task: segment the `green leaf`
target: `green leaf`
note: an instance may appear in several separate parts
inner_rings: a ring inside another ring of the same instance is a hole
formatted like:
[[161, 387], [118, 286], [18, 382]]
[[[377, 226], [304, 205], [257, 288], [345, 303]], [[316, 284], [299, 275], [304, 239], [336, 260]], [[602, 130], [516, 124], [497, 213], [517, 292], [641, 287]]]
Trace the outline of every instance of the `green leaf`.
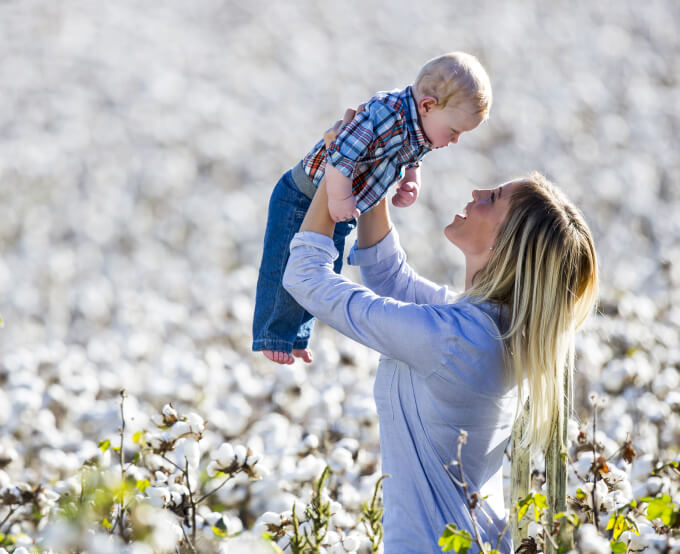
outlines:
[[140, 431], [135, 432], [132, 437], [132, 439], [133, 443], [138, 444], [142, 441], [144, 434], [144, 432], [140, 430]]
[[106, 452], [110, 446], [110, 440], [106, 439], [108, 440], [103, 440], [99, 441], [98, 445], [103, 454], [104, 453]]
[[113, 527], [113, 525], [109, 522], [107, 518], [104, 518], [101, 523], [103, 527], [104, 527], [108, 530], [111, 530]]
[[611, 541], [610, 544], [612, 553], [615, 554], [622, 554], [626, 552], [627, 551], [627, 547], [626, 543], [621, 542]]
[[119, 446], [114, 446], [110, 448], [116, 452], [120, 452], [121, 447]]
[[544, 509], [549, 507], [548, 506], [546, 496], [540, 493], [538, 493], [534, 495], [534, 502], [536, 506], [540, 509]]
[[577, 488], [576, 495], [577, 498], [583, 500], [587, 498], [587, 494], [580, 488]]
[[667, 526], [671, 527], [672, 525], [673, 517], [674, 513], [672, 505], [668, 505], [664, 510], [661, 516], [663, 523]]
[[227, 535], [227, 533], [216, 526], [212, 526], [211, 528], [215, 535], [219, 536], [220, 537], [226, 537]]
[[647, 517], [649, 521], [653, 520], [662, 516], [667, 507], [668, 503], [667, 501], [662, 501], [665, 499], [655, 499], [654, 501], [650, 502], [647, 508]]
[[525, 504], [524, 506], [520, 507], [518, 514], [518, 521], [521, 521], [524, 516], [528, 510], [529, 506], [529, 504]]
[[449, 538], [453, 536], [455, 534], [448, 524], [440, 538], [440, 541], [444, 540], [446, 543]]
[[136, 488], [141, 492], [145, 492], [146, 488], [150, 486], [150, 483], [148, 479], [145, 479], [141, 480], [137, 480], [136, 483]]
[[616, 522], [614, 527], [613, 536], [614, 540], [618, 540], [621, 534], [628, 528], [624, 515], [620, 515], [616, 518]]
[[616, 514], [614, 513], [612, 513], [610, 517], [607, 525], [606, 530], [609, 530], [613, 528], [616, 520]]

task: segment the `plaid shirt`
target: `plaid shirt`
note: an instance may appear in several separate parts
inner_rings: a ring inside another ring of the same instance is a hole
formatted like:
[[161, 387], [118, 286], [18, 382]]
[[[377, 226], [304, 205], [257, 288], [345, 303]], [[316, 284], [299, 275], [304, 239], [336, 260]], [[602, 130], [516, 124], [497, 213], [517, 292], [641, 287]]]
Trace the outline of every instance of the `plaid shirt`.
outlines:
[[338, 135], [326, 152], [323, 139], [302, 159], [302, 166], [315, 187], [319, 186], [324, 174], [327, 160], [347, 177], [352, 178], [352, 192], [356, 198], [358, 209], [363, 213], [378, 203], [386, 194], [389, 187], [403, 177], [406, 168], [416, 166], [421, 158], [433, 148], [426, 138], [419, 122], [416, 103], [410, 85], [403, 90], [377, 93], [355, 117]]

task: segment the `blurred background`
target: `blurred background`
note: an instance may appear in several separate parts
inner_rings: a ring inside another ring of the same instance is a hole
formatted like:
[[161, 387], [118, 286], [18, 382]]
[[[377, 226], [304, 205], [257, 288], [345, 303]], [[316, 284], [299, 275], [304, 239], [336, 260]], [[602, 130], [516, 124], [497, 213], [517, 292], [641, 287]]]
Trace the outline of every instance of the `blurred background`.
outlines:
[[[359, 437], [350, 406], [369, 406], [375, 357], [319, 325], [313, 344], [318, 359], [312, 367], [279, 370], [250, 353], [251, 316], [269, 193], [282, 172], [295, 165], [346, 108], [367, 100], [377, 91], [401, 88], [412, 82], [425, 61], [449, 50], [463, 50], [478, 56], [491, 77], [495, 98], [489, 121], [451, 147], [425, 157], [421, 197], [412, 208], [392, 211], [412, 266], [431, 279], [462, 287], [462, 258], [444, 239], [442, 229], [469, 200], [471, 188], [490, 187], [535, 169], [547, 174], [581, 207], [596, 237], [602, 278], [600, 313], [579, 342], [578, 406], [591, 389], [621, 397], [623, 404], [610, 416], [622, 437], [633, 432], [651, 453], [680, 442], [680, 400], [670, 394], [680, 386], [680, 162], [678, 140], [680, 133], [680, 4], [674, 0], [575, 2], [430, 1], [346, 2], [120, 1], [114, 2], [9, 0], [0, 2], [0, 314], [5, 321], [0, 333], [0, 418], [6, 447], [18, 451], [17, 468], [30, 465], [46, 443], [67, 452], [80, 442], [115, 432], [118, 389], [127, 387], [138, 425], [144, 425], [143, 409], [173, 399], [198, 408], [228, 437], [243, 435], [262, 414], [280, 410], [301, 428], [330, 428]], [[271, 396], [282, 380], [302, 386], [295, 409]], [[342, 406], [337, 415], [319, 407], [321, 401]], [[342, 390], [331, 398], [323, 392], [330, 382]], [[64, 434], [49, 439], [46, 427]]]

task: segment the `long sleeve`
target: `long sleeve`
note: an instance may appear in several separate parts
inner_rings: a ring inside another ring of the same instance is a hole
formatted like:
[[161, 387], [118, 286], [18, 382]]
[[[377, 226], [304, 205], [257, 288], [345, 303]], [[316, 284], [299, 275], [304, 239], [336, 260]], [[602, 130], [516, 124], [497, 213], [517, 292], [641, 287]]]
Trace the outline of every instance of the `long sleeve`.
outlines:
[[406, 255], [399, 242], [399, 237], [396, 229], [392, 228], [388, 234], [379, 242], [373, 246], [363, 249], [358, 249], [356, 243], [349, 253], [349, 264], [360, 266], [363, 284], [380, 296], [386, 296], [406, 302], [412, 302], [418, 304], [448, 304], [453, 302], [457, 295], [446, 287], [438, 285], [429, 280], [418, 275], [407, 263]]
[[426, 376], [431, 374], [444, 363], [444, 359], [453, 351], [458, 350], [460, 337], [451, 336], [451, 330], [462, 327], [466, 318], [455, 305], [425, 305], [403, 302], [387, 297], [379, 296], [370, 290], [333, 272], [332, 264], [338, 254], [331, 239], [322, 234], [306, 231], [295, 235], [291, 243], [291, 254], [283, 278], [283, 286], [299, 304], [311, 313], [343, 334], [391, 358], [403, 361], [419, 373]]

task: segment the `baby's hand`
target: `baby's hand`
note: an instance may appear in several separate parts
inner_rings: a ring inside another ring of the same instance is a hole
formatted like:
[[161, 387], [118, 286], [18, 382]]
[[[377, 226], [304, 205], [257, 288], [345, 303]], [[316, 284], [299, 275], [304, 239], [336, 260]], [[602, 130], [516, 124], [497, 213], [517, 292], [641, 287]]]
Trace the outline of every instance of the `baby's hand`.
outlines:
[[393, 205], [397, 207], [409, 207], [416, 201], [419, 189], [419, 185], [414, 182], [407, 182], [399, 184], [395, 194], [392, 198]]
[[340, 222], [352, 219], [357, 219], [360, 215], [360, 211], [356, 208], [357, 203], [355, 197], [352, 195], [346, 198], [333, 198], [329, 192], [328, 197], [328, 208], [330, 215], [334, 222]]

